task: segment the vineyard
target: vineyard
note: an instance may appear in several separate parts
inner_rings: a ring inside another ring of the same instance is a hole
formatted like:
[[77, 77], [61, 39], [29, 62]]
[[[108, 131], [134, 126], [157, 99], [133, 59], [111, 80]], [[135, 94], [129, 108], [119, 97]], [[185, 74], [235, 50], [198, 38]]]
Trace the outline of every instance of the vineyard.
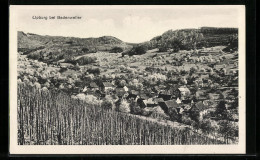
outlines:
[[38, 89], [35, 87], [19, 84], [18, 89], [18, 144], [21, 145], [178, 145], [207, 144], [221, 144], [222, 142], [197, 133], [188, 128], [179, 128], [160, 124], [160, 123], [138, 118], [137, 116], [118, 112], [111, 110], [105, 110], [99, 106], [87, 104], [86, 102], [71, 98], [69, 95], [57, 90]]

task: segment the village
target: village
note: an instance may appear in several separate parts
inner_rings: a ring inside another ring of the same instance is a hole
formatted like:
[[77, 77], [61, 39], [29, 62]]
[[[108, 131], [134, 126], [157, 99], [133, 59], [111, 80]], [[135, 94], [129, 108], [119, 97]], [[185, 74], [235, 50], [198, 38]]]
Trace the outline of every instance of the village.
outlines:
[[[18, 68], [19, 77], [17, 82], [26, 83], [44, 89], [57, 88], [65, 92], [69, 93], [72, 97], [98, 104], [108, 109], [112, 109], [121, 112], [153, 118], [159, 120], [168, 120], [182, 124], [191, 126], [195, 128], [204, 130], [206, 132], [211, 129], [218, 131], [220, 126], [217, 122], [224, 120], [228, 120], [235, 127], [238, 122], [238, 52], [227, 53], [223, 52], [220, 47], [214, 47], [197, 50], [189, 51], [180, 51], [176, 53], [169, 54], [169, 52], [161, 53], [157, 53], [156, 50], [152, 50], [143, 55], [122, 57], [120, 54], [99, 52], [93, 54], [89, 54], [88, 57], [96, 57], [96, 62], [89, 65], [75, 65], [63, 62], [52, 64], [48, 64], [29, 59], [20, 54], [20, 60], [24, 61]], [[236, 137], [236, 131], [231, 135]]]

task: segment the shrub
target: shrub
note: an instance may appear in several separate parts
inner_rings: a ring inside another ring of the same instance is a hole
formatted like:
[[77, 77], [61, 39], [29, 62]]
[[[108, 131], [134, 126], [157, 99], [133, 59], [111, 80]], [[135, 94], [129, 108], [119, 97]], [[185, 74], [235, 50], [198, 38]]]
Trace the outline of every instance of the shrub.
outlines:
[[68, 68], [60, 68], [59, 72], [62, 73], [68, 70], [66, 69]]
[[82, 52], [87, 53], [89, 52], [89, 49], [87, 48], [82, 48]]
[[107, 100], [105, 100], [101, 103], [101, 107], [106, 110], [111, 110], [113, 106], [112, 102]]
[[115, 47], [111, 49], [110, 52], [111, 53], [119, 53], [123, 52], [123, 49], [120, 47]]
[[64, 62], [66, 63], [70, 63], [75, 65], [76, 64], [75, 57], [70, 55], [71, 56], [68, 56], [66, 57]]
[[[120, 112], [127, 113], [131, 112], [130, 111], [129, 103], [128, 102], [124, 100], [119, 100], [121, 101], [118, 101], [116, 105], [117, 105], [116, 110]], [[118, 104], [119, 103], [121, 104]]]
[[96, 57], [89, 57], [86, 56], [82, 57], [76, 60], [76, 64], [77, 63], [80, 65], [84, 65], [88, 64], [95, 63], [97, 59]]
[[161, 52], [167, 52], [168, 50], [168, 48], [163, 46], [162, 46], [158, 48], [158, 51]]
[[100, 74], [100, 69], [98, 68], [91, 68], [87, 69], [87, 72], [91, 74], [98, 75]]
[[41, 58], [41, 54], [38, 52], [33, 52], [29, 54], [28, 53], [27, 58], [28, 58], [32, 59], [37, 60]]
[[192, 125], [194, 122], [190, 117], [186, 116], [182, 116], [181, 121], [183, 123], [187, 125]]
[[139, 45], [141, 46], [136, 46], [131, 49], [128, 53], [129, 56], [136, 55], [140, 55], [145, 54], [148, 49], [145, 45]]
[[140, 107], [135, 101], [131, 101], [130, 104], [130, 113], [139, 115], [139, 113], [140, 115], [142, 111]]

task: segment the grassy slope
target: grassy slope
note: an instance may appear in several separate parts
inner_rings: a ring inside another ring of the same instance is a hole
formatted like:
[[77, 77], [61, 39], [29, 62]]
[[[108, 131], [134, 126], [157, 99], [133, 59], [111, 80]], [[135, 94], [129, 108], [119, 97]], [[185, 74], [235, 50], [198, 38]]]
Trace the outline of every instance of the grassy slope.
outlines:
[[[96, 51], [108, 51], [116, 46], [121, 47], [126, 51], [132, 48], [131, 47], [139, 44], [126, 43], [114, 37], [110, 36], [105, 36], [97, 38], [78, 38], [72, 37], [50, 36], [44, 36], [28, 33], [26, 34], [22, 32], [18, 32], [18, 51], [27, 51], [27, 54], [31, 52], [31, 53], [38, 52], [35, 54], [47, 54], [47, 61], [58, 61], [64, 58], [69, 55], [77, 56], [87, 54], [81, 51], [84, 48], [88, 48], [92, 53]], [[204, 38], [200, 41], [208, 42], [205, 47], [220, 46], [222, 45], [227, 46], [229, 42], [229, 38], [233, 35], [238, 33], [238, 30], [235, 28], [219, 28], [203, 27], [199, 29], [191, 29], [172, 31], [173, 32], [183, 31], [187, 32], [196, 31], [202, 33]], [[153, 43], [153, 47], [154, 46], [159, 43], [158, 38], [164, 36], [171, 36], [167, 33], [171, 34], [171, 31], [166, 31], [165, 33], [139, 45], [149, 44]]]

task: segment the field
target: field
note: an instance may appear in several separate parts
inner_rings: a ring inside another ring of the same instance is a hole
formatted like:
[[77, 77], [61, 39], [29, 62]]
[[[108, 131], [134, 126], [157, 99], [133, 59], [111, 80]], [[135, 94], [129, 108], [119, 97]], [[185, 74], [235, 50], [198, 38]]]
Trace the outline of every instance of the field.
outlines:
[[113, 111], [111, 110], [105, 110], [100, 107], [87, 104], [82, 101], [76, 100], [71, 98], [67, 95], [56, 90], [50, 91], [37, 89], [37, 88], [20, 84], [18, 88], [18, 143], [21, 145], [28, 145], [32, 144], [37, 145], [109, 145], [176, 145], [209, 144], [220, 144], [224, 142], [213, 139], [195, 132], [188, 128], [180, 128], [159, 124], [159, 123], [139, 118], [136, 116]]

